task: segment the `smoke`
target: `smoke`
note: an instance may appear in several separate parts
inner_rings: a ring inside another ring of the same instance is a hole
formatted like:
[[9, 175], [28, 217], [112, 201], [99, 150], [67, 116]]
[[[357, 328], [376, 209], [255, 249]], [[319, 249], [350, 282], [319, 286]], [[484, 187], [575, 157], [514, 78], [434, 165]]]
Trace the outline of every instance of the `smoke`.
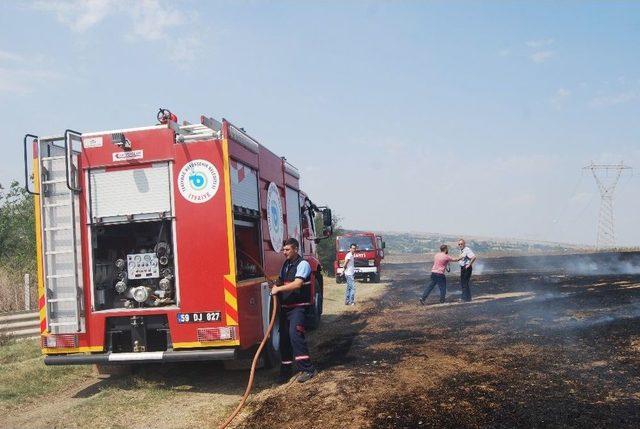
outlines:
[[481, 262], [476, 262], [473, 267], [473, 273], [477, 275], [482, 275], [485, 269], [485, 264]]
[[515, 272], [547, 273], [551, 272], [572, 275], [594, 276], [601, 275], [640, 275], [640, 252], [609, 252], [604, 253], [561, 255], [550, 255], [519, 257], [506, 257], [483, 260], [483, 266], [478, 263], [474, 266], [474, 272], [478, 273]]
[[580, 275], [613, 275], [617, 274], [624, 275], [631, 275], [640, 274], [640, 261], [629, 261], [621, 260], [619, 256], [617, 257], [612, 257], [597, 261], [581, 261], [579, 260], [572, 263], [565, 264], [564, 270], [567, 274]]

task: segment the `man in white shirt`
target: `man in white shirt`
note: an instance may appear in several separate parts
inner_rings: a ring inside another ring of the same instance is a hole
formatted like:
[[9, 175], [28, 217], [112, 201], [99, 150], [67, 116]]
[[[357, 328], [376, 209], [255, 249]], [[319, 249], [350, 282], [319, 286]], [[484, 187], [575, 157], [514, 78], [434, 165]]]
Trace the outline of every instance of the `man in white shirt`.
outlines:
[[357, 249], [357, 244], [351, 244], [350, 248], [345, 257], [344, 261], [343, 274], [345, 278], [347, 284], [345, 294], [345, 305], [355, 305], [355, 281], [354, 277], [355, 271], [355, 260], [354, 255]]
[[472, 273], [472, 267], [477, 258], [473, 251], [468, 247], [467, 247], [464, 239], [460, 239], [458, 242], [458, 246], [460, 251], [460, 259], [459, 263], [461, 268], [460, 280], [462, 292], [462, 300], [467, 302], [471, 301], [471, 294], [469, 284]]

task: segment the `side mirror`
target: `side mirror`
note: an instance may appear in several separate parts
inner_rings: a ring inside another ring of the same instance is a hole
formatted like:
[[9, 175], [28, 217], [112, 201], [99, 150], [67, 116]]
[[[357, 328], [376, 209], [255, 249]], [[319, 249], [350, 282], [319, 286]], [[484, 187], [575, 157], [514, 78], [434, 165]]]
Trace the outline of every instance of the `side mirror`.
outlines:
[[327, 208], [326, 208], [322, 210], [323, 220], [323, 225], [328, 228], [332, 226], [332, 214], [331, 209]]

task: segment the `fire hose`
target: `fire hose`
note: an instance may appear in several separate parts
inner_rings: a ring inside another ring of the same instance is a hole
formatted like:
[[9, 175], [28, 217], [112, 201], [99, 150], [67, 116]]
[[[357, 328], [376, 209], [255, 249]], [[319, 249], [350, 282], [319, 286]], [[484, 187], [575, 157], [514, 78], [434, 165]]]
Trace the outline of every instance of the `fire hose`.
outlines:
[[[265, 334], [256, 352], [251, 365], [250, 374], [247, 386], [238, 406], [235, 409], [219, 428], [220, 429], [225, 429], [233, 420], [238, 414], [244, 406], [253, 386], [255, 371], [261, 353], [270, 337], [276, 318], [278, 307], [278, 300], [277, 295], [272, 295], [272, 311], [269, 325]], [[269, 279], [262, 265], [249, 255], [244, 252], [240, 251], [242, 253], [258, 266], [269, 281]]]

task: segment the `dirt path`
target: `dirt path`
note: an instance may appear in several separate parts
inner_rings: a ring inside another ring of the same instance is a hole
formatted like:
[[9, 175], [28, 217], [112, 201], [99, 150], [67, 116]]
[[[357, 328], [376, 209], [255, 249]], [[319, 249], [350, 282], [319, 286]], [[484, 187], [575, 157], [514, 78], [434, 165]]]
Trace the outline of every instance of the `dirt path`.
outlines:
[[322, 372], [316, 379], [301, 386], [295, 383], [258, 394], [238, 428], [326, 428], [330, 427], [373, 428], [462, 427], [640, 427], [640, 275], [570, 277], [545, 273], [490, 274], [474, 277], [475, 300], [471, 303], [458, 303], [458, 287], [449, 287], [455, 292], [444, 305], [418, 306], [417, 300], [425, 274], [420, 264], [397, 264], [392, 267], [393, 282], [384, 297], [361, 311], [352, 314], [318, 345], [317, 360]]

